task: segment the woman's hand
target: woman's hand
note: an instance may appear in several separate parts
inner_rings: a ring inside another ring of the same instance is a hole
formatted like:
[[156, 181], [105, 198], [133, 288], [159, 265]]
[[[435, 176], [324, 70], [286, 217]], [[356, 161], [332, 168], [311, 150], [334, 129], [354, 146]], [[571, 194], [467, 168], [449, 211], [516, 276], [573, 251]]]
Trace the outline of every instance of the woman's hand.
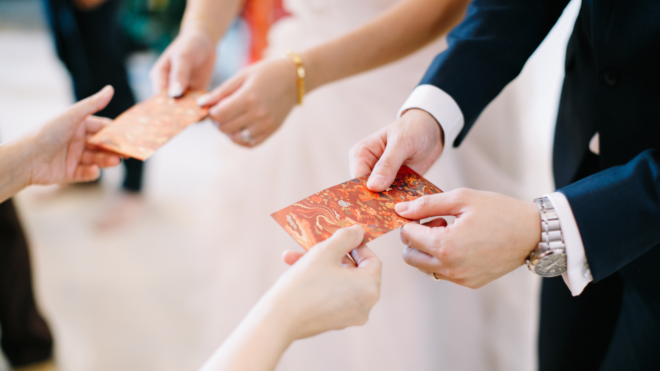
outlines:
[[[377, 256], [363, 243], [364, 231], [359, 225], [339, 230], [329, 239], [315, 246], [302, 256], [297, 258], [291, 269], [284, 274], [264, 299], [273, 308], [280, 308], [282, 322], [288, 324], [289, 333], [292, 340], [309, 337], [328, 331], [366, 323], [370, 310], [378, 300], [380, 295], [381, 263]], [[342, 263], [344, 256], [350, 252], [358, 267]], [[286, 253], [285, 260], [290, 260], [291, 253]]]
[[170, 97], [178, 97], [188, 90], [195, 90], [206, 89], [211, 80], [216, 56], [214, 39], [212, 35], [201, 27], [190, 26], [183, 29], [173, 42], [166, 49], [158, 59], [150, 71], [150, 77], [155, 94], [167, 90]]
[[108, 86], [96, 94], [75, 104], [63, 114], [41, 127], [30, 139], [28, 143], [32, 156], [31, 179], [30, 184], [57, 184], [93, 181], [99, 177], [101, 168], [114, 166], [120, 164], [120, 159], [118, 155], [103, 151], [86, 143], [91, 136], [113, 121], [109, 119], [91, 116], [105, 107], [111, 99], [114, 91], [112, 87]]
[[98, 93], [74, 105], [61, 115], [47, 123], [34, 133], [15, 141], [0, 145], [0, 203], [29, 185], [36, 184], [58, 184], [96, 180], [100, 174], [100, 168], [114, 166], [120, 163], [120, 158], [117, 154], [108, 153], [86, 143], [88, 138], [110, 123], [109, 119], [92, 116], [92, 114], [104, 108], [112, 98], [113, 88], [108, 86]]
[[226, 134], [236, 143], [243, 146], [251, 147], [261, 143], [278, 129], [297, 102], [297, 84], [296, 65], [288, 59], [278, 58], [261, 61], [246, 68], [214, 90], [198, 99], [198, 103], [203, 106], [211, 106], [209, 113], [222, 132]]
[[[273, 370], [282, 354], [294, 340], [305, 338], [329, 331], [366, 323], [370, 310], [380, 297], [381, 262], [370, 249], [363, 244], [364, 231], [359, 225], [337, 231], [330, 239], [313, 247], [308, 253], [302, 254], [289, 252], [285, 253], [285, 261], [293, 265], [262, 298], [234, 332], [199, 371], [260, 370]], [[357, 265], [342, 264], [343, 257], [350, 252]]]

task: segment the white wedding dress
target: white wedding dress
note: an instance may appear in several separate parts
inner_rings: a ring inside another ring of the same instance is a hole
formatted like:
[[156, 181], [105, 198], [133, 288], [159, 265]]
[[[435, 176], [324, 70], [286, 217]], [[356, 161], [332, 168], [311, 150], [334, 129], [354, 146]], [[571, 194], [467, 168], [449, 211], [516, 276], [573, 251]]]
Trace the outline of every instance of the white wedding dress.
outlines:
[[[207, 280], [216, 294], [215, 301], [206, 305], [206, 318], [214, 318], [206, 327], [207, 340], [221, 342], [237, 324], [240, 319], [286, 268], [280, 259], [284, 249], [301, 249], [268, 215], [316, 192], [349, 179], [347, 154], [355, 143], [393, 121], [400, 106], [419, 81], [435, 55], [445, 48], [444, 40], [440, 40], [402, 61], [321, 88], [306, 97], [303, 105], [294, 109], [280, 130], [263, 144], [251, 150], [238, 147], [226, 140], [221, 149], [226, 162], [216, 200], [209, 200], [209, 205], [219, 206], [224, 214], [217, 224], [218, 240], [223, 241], [212, 258], [216, 272]], [[277, 370], [352, 371], [377, 370], [510, 370], [530, 370], [535, 368], [535, 340], [538, 309], [538, 280], [522, 268], [478, 290], [473, 290], [442, 281], [436, 282], [401, 260], [402, 244], [396, 231], [368, 244], [383, 261], [382, 295], [365, 326], [332, 332], [294, 343], [281, 360]], [[425, 176], [445, 191], [464, 186], [503, 193], [528, 200], [549, 190], [549, 129], [530, 129], [521, 123], [530, 118], [533, 77], [513, 84], [487, 109], [460, 149], [447, 149], [441, 160]], [[269, 35], [269, 55], [283, 55], [287, 50], [300, 51], [350, 31], [372, 19], [397, 1], [391, 0], [286, 0], [285, 6], [293, 15], [278, 22]], [[531, 139], [547, 136], [545, 142], [528, 143]]]

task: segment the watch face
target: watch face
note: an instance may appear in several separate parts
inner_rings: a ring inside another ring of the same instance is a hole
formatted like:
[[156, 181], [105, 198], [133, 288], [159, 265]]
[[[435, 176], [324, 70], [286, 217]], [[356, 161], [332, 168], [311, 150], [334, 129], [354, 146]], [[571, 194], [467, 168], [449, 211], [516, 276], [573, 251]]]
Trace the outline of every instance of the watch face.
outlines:
[[566, 272], [566, 255], [564, 251], [549, 251], [541, 255], [534, 266], [534, 269], [536, 273], [544, 277], [552, 277], [560, 275]]

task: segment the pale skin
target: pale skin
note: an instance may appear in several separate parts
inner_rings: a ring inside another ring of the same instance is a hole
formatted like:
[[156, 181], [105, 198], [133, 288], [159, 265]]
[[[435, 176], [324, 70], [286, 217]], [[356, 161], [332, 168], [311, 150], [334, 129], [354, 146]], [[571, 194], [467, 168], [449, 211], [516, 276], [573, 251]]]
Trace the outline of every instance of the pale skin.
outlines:
[[[410, 223], [401, 229], [401, 240], [406, 245], [402, 256], [408, 264], [426, 273], [432, 272], [436, 278], [447, 280], [471, 288], [479, 288], [521, 266], [540, 241], [541, 233], [540, 213], [534, 203], [522, 201], [494, 193], [465, 189], [459, 189], [441, 194], [426, 196], [410, 202], [403, 202], [396, 205], [396, 212], [403, 217], [416, 220], [441, 216], [456, 216], [455, 224], [448, 226], [444, 219], [436, 219], [424, 224]], [[369, 175], [367, 185], [372, 191], [379, 192], [385, 190], [393, 181], [399, 168], [404, 164], [423, 174], [441, 155], [445, 145], [441, 127], [433, 117], [423, 110], [413, 109], [407, 111], [395, 122], [357, 143], [349, 153], [351, 174], [355, 177]]]
[[[362, 244], [364, 233], [360, 225], [338, 230], [330, 239], [315, 246], [305, 255], [287, 250], [283, 259], [292, 266], [260, 300], [226, 341], [204, 365], [200, 371], [227, 371], [240, 370], [260, 371], [273, 370], [282, 354], [293, 341], [313, 336], [331, 330], [337, 330], [366, 323], [370, 310], [380, 297], [381, 262], [369, 248]], [[342, 264], [342, 259], [350, 252], [358, 266]]]
[[110, 119], [92, 116], [107, 105], [111, 99], [114, 91], [111, 86], [107, 86], [98, 93], [77, 103], [62, 114], [44, 125], [33, 133], [17, 140], [0, 145], [0, 202], [4, 201], [29, 185], [39, 185], [62, 184], [93, 181], [99, 177], [101, 168], [119, 165], [121, 159], [118, 155], [105, 152], [86, 143], [87, 139], [110, 123]]
[[[306, 74], [305, 89], [308, 93], [328, 83], [379, 67], [402, 58], [418, 50], [449, 31], [461, 20], [469, 0], [405, 0], [395, 5], [376, 19], [354, 31], [311, 49], [298, 52], [302, 59]], [[291, 60], [284, 58], [273, 58], [251, 65], [199, 100], [199, 104], [210, 106], [210, 115], [221, 131], [229, 136], [237, 144], [250, 147], [260, 144], [279, 128], [297, 102], [298, 96], [296, 66]], [[182, 32], [173, 43], [178, 48], [185, 48], [185, 53], [164, 53], [152, 70], [152, 81], [159, 92], [168, 88], [172, 94], [180, 91], [171, 87], [177, 82], [176, 74], [163, 67], [167, 64], [161, 60], [170, 60], [185, 66], [207, 66], [203, 60], [213, 58], [210, 42], [199, 42], [194, 40], [212, 40], [206, 27], [184, 27]], [[225, 30], [228, 24], [217, 10], [224, 5], [230, 10], [235, 9], [229, 1], [216, 2], [216, 8], [211, 8], [211, 2], [198, 1], [193, 3], [211, 19], [223, 19], [216, 23], [219, 29]], [[193, 77], [179, 81], [183, 92], [188, 88], [203, 88], [204, 84], [197, 82], [210, 80], [210, 72], [203, 68], [185, 74]], [[253, 140], [245, 142], [241, 132], [247, 128]], [[186, 83], [194, 80], [196, 84]]]

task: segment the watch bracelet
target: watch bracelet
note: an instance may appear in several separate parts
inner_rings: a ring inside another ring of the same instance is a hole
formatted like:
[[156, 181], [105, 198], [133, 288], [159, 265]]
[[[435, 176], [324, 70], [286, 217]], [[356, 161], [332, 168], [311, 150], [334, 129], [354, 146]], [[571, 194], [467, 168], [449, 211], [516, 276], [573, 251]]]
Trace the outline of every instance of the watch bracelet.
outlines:
[[542, 197], [534, 200], [535, 203], [539, 211], [541, 219], [541, 241], [537, 246], [530, 254], [526, 261], [528, 268], [532, 271], [534, 271], [532, 263], [535, 259], [537, 255], [541, 254], [550, 250], [566, 250], [560, 223], [557, 215], [554, 209], [554, 206], [548, 197]]

